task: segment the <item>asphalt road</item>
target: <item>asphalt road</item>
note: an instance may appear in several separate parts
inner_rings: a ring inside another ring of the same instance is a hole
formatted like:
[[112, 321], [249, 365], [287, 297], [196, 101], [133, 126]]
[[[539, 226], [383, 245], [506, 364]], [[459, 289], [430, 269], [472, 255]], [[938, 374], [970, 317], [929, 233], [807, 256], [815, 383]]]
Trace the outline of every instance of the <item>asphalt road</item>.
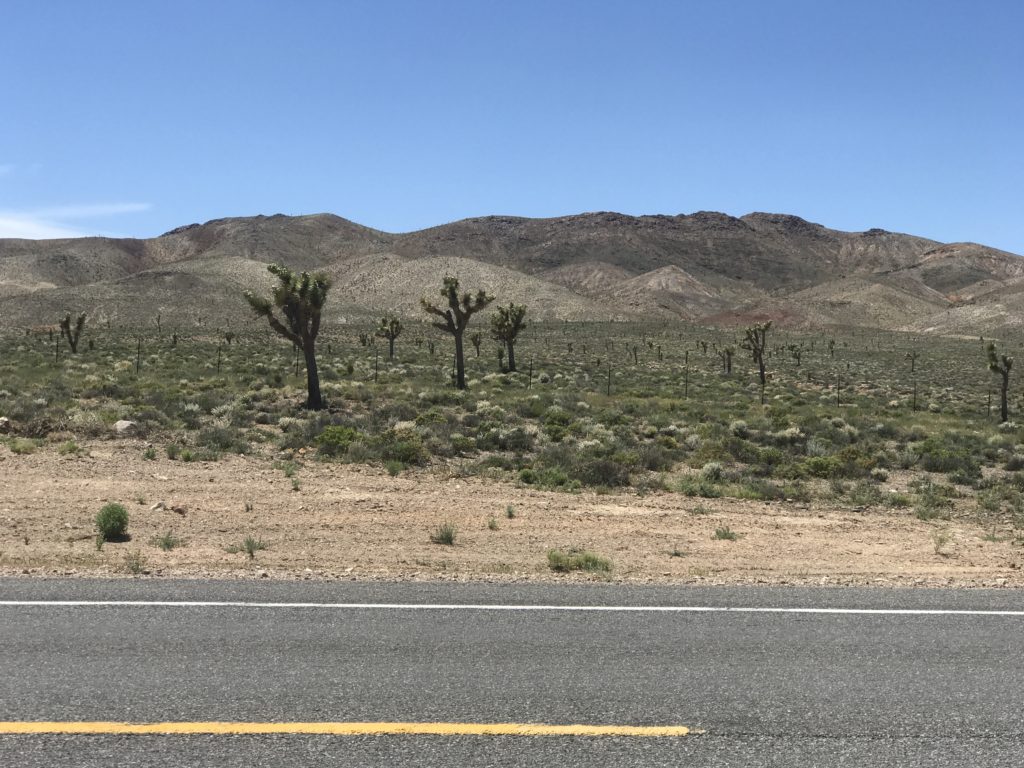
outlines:
[[1024, 594], [1010, 591], [682, 588], [510, 585], [0, 580], [0, 601], [154, 601], [438, 605], [543, 605], [543, 610], [484, 610], [472, 608], [113, 605], [0, 605], [0, 721], [509, 722], [568, 724], [685, 725], [705, 732], [681, 737], [179, 735], [0, 735], [0, 766], [429, 766], [598, 765], [633, 766], [1014, 766], [1024, 765], [1024, 615], [743, 611], [565, 610], [557, 606], [700, 607], [1023, 612]]

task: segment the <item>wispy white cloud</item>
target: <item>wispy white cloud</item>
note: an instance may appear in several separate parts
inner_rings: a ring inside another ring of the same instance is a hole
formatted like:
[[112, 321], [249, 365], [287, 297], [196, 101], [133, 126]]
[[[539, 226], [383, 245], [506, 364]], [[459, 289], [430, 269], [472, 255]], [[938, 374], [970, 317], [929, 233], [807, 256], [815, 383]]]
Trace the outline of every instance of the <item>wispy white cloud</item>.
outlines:
[[119, 203], [75, 204], [27, 210], [0, 210], [0, 238], [47, 239], [77, 237], [99, 234], [95, 230], [85, 231], [78, 225], [68, 225], [65, 220], [100, 219], [150, 210], [152, 206], [148, 203], [128, 202]]
[[0, 212], [0, 238], [41, 239], [48, 239], [78, 237], [83, 236], [85, 233], [48, 221], [31, 216], [12, 212]]
[[128, 202], [114, 203], [84, 204], [58, 206], [32, 210], [25, 213], [41, 218], [50, 219], [68, 219], [99, 218], [124, 214], [142, 212], [150, 210], [152, 206], [148, 203]]

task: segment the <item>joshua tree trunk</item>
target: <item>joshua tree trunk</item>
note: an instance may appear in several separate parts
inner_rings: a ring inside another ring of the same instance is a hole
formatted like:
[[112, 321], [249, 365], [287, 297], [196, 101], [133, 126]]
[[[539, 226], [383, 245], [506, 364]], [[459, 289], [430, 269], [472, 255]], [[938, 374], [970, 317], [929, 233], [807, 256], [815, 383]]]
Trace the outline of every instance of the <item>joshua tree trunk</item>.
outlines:
[[1000, 371], [1001, 375], [1000, 406], [1000, 423], [1008, 421], [1008, 396], [1009, 374], [1009, 369]]
[[508, 355], [508, 368], [509, 372], [516, 372], [516, 366], [514, 348], [514, 344], [510, 342], [506, 343]]
[[466, 388], [464, 355], [463, 344], [463, 332], [454, 333], [456, 362], [456, 387], [461, 390]]
[[314, 348], [314, 341], [310, 339], [305, 344], [303, 349], [307, 374], [307, 387], [308, 395], [306, 407], [311, 410], [322, 410], [323, 404], [321, 395], [317, 363]]

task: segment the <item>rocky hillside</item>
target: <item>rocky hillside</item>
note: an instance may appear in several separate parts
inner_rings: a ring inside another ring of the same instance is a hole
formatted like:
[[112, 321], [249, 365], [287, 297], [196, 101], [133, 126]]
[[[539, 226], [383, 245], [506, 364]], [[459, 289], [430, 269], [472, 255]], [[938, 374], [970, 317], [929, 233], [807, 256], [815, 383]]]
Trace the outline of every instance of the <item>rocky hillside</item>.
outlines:
[[460, 221], [406, 234], [383, 233], [330, 214], [290, 217], [281, 215], [223, 219], [185, 226], [151, 239], [86, 238], [42, 241], [0, 239], [0, 327], [51, 324], [62, 310], [87, 311], [95, 318], [126, 323], [150, 320], [159, 312], [182, 323], [237, 324], [249, 318], [240, 292], [269, 285], [265, 264], [276, 260], [297, 269], [323, 269], [335, 279], [329, 319], [344, 321], [370, 317], [386, 309], [420, 317], [419, 297], [433, 293], [445, 273], [457, 274], [468, 288], [483, 287], [503, 299], [528, 304], [533, 317], [580, 320], [680, 317], [712, 324], [744, 323], [761, 316], [794, 326], [857, 325], [946, 333], [991, 332], [1024, 324], [1024, 258], [975, 244], [944, 244], [913, 236], [875, 229], [855, 233], [832, 230], [791, 215], [754, 213], [738, 218], [714, 212], [636, 217], [604, 212], [545, 219], [490, 216]]

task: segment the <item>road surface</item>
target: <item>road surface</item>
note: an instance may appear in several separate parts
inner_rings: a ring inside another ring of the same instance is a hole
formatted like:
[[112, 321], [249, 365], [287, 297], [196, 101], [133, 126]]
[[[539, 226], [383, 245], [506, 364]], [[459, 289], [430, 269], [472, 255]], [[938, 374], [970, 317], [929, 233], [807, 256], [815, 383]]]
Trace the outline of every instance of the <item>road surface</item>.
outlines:
[[[530, 585], [398, 584], [0, 579], [0, 766], [425, 766], [602, 765], [629, 766], [1014, 766], [1024, 765], [1024, 595], [1014, 591], [696, 588]], [[499, 723], [513, 732], [537, 723], [569, 727], [568, 735], [477, 735], [473, 730]], [[675, 735], [589, 735], [591, 726], [674, 729]], [[355, 735], [263, 732], [314, 726]], [[134, 734], [125, 723], [150, 725], [158, 733]], [[397, 733], [410, 727], [434, 729], [434, 733]], [[92, 733], [60, 733], [76, 726]]]

